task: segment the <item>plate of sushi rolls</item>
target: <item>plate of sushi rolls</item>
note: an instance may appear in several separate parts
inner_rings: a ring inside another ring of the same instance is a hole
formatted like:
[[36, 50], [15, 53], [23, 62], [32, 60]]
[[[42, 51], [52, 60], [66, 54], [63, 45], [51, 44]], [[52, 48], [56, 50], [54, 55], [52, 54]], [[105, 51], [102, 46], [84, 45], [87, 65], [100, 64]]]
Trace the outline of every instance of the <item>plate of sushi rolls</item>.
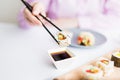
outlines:
[[70, 29], [70, 30], [73, 34], [71, 41], [71, 42], [70, 46], [80, 48], [91, 48], [99, 46], [103, 44], [107, 41], [107, 38], [102, 34], [92, 30], [86, 29], [82, 29], [76, 28], [74, 29]]

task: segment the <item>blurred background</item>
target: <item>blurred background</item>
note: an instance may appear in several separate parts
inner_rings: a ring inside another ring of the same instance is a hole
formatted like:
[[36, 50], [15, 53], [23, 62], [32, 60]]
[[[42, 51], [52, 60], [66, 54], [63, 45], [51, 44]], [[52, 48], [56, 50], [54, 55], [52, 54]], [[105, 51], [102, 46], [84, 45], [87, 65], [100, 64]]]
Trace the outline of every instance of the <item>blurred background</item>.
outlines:
[[17, 15], [21, 7], [23, 6], [20, 0], [1, 0], [0, 3], [0, 22], [11, 23], [17, 23]]

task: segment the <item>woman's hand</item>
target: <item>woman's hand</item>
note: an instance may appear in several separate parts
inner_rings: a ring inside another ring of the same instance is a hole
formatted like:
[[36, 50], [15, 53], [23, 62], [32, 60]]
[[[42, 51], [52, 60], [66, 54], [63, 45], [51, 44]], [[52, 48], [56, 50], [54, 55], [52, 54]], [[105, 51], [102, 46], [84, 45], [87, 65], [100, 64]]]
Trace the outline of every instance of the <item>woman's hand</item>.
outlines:
[[31, 4], [33, 8], [32, 14], [27, 8], [25, 8], [23, 14], [24, 12], [24, 16], [27, 21], [28, 22], [32, 25], [41, 25], [40, 21], [34, 16], [37, 16], [40, 20], [44, 21], [42, 17], [38, 15], [40, 14], [38, 13], [40, 13], [45, 16], [46, 16], [45, 10], [43, 5], [41, 3], [37, 2], [34, 2]]

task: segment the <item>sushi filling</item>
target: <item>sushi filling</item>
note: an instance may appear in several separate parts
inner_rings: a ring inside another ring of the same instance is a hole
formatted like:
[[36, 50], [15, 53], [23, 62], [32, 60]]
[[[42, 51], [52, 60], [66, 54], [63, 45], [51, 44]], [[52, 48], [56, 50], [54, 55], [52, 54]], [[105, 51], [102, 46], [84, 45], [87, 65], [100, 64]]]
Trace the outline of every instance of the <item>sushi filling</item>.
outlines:
[[58, 40], [65, 40], [66, 39], [65, 35], [64, 35], [60, 33], [58, 35]]
[[101, 62], [107, 65], [109, 64], [109, 61], [107, 60], [101, 60]]
[[98, 73], [98, 69], [93, 68], [89, 68], [91, 69], [86, 70], [86, 72], [91, 73]]
[[83, 38], [79, 36], [78, 39], [78, 44], [81, 45], [86, 46], [90, 46], [90, 40], [86, 38]]
[[81, 32], [77, 38], [77, 43], [80, 45], [86, 46], [90, 46], [94, 45], [95, 41], [95, 38], [93, 34], [89, 32]]
[[115, 55], [116, 57], [120, 58], [120, 52], [116, 52]]

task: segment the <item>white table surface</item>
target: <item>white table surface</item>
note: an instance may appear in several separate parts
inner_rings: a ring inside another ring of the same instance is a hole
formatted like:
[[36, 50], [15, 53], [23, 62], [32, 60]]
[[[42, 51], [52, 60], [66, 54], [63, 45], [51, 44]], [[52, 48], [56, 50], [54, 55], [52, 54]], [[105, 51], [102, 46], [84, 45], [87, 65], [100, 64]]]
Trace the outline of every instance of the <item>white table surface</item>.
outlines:
[[[84, 49], [69, 47], [70, 50], [74, 53], [76, 57], [74, 62], [69, 68], [61, 70], [57, 70], [52, 63], [49, 57], [47, 52], [49, 49], [58, 48], [57, 44], [56, 43], [42, 27], [35, 27], [31, 29], [27, 30], [20, 29], [17, 25], [13, 24], [0, 23], [0, 80], [50, 80], [57, 76], [58, 76], [69, 71], [86, 63], [91, 60], [95, 59], [95, 58], [100, 56], [111, 51], [115, 49], [120, 48], [120, 36], [118, 28], [117, 30], [112, 29], [110, 30], [97, 30], [102, 33], [106, 36], [108, 40], [106, 44], [103, 45], [96, 48], [90, 49]], [[52, 32], [53, 31], [55, 30], [51, 28]]]

